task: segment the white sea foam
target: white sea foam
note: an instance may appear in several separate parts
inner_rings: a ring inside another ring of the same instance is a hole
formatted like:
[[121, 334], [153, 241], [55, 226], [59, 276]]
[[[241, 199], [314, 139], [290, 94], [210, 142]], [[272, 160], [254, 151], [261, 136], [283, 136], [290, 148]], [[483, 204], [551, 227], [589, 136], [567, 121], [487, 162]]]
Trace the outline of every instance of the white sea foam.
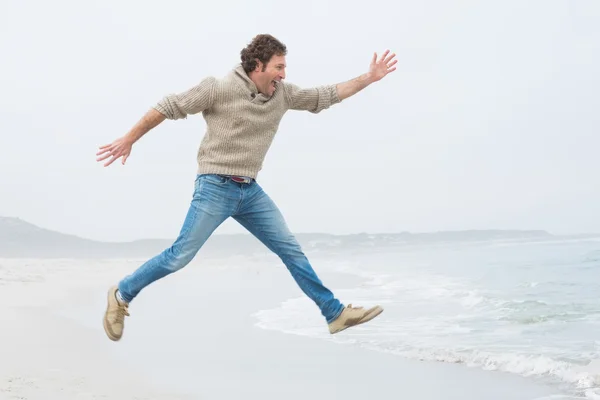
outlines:
[[[578, 392], [591, 399], [600, 398], [600, 360], [595, 360], [587, 365], [578, 365], [572, 362], [562, 361], [541, 355], [517, 354], [508, 349], [506, 353], [485, 351], [475, 349], [435, 348], [426, 340], [404, 340], [412, 335], [393, 335], [398, 331], [389, 327], [385, 329], [386, 322], [382, 320], [356, 329], [355, 333], [344, 337], [328, 335], [320, 318], [314, 315], [314, 306], [302, 298], [285, 301], [279, 309], [259, 311], [254, 315], [258, 320], [257, 326], [266, 329], [364, 347], [371, 350], [379, 351], [417, 360], [464, 364], [469, 367], [476, 367], [486, 370], [507, 372], [527, 377], [548, 377], [572, 384]], [[468, 328], [448, 325], [436, 331], [440, 335], [449, 335], [471, 332]], [[397, 340], [390, 342], [390, 336], [395, 336]]]
[[413, 359], [462, 364], [469, 367], [506, 372], [548, 381], [565, 389], [565, 399], [575, 396], [600, 399], [600, 343], [597, 338], [600, 324], [600, 284], [598, 280], [600, 264], [590, 262], [590, 255], [598, 254], [598, 244], [592, 241], [573, 242], [545, 243], [515, 248], [491, 246], [475, 246], [432, 250], [425, 247], [405, 253], [387, 253], [379, 251], [367, 257], [343, 258], [337, 255], [321, 265], [331, 270], [364, 278], [364, 283], [355, 288], [335, 290], [337, 296], [361, 305], [383, 304], [385, 309], [381, 316], [365, 325], [354, 328], [343, 335], [330, 336], [321, 317], [310, 300], [304, 297], [285, 301], [276, 308], [255, 313], [258, 327], [362, 347]]

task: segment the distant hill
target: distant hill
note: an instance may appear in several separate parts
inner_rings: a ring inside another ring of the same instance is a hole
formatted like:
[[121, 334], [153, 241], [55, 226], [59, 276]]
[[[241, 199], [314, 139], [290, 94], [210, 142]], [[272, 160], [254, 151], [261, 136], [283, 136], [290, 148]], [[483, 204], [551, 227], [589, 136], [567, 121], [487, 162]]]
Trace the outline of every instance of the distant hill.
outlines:
[[[100, 257], [113, 253], [117, 256], [134, 256], [139, 252], [141, 243], [106, 243], [87, 239], [42, 228], [17, 218], [0, 217], [0, 257], [50, 257]], [[144, 243], [144, 245], [158, 245], [157, 240], [152, 243]]]
[[[97, 241], [42, 228], [18, 218], [0, 217], [0, 258], [98, 258], [147, 257], [158, 253], [172, 244], [172, 239], [147, 239], [128, 242], [107, 242]], [[413, 244], [428, 244], [439, 243], [520, 240], [546, 240], [558, 237], [541, 230], [470, 230], [459, 231], [424, 233], [413, 233], [405, 232], [390, 234], [371, 234], [363, 233], [347, 235], [338, 235], [318, 233], [305, 233], [296, 235], [302, 246], [307, 250], [319, 251], [398, 246]], [[214, 234], [207, 242], [202, 250], [203, 254], [214, 255], [227, 255], [246, 254], [258, 252], [268, 252], [265, 246], [249, 234], [220, 235]]]
[[[17, 257], [48, 258], [110, 258], [133, 257], [145, 257], [156, 254], [172, 244], [172, 240], [158, 239], [147, 239], [128, 242], [109, 242], [97, 241], [42, 228], [18, 218], [0, 217], [0, 257], [11, 258]], [[215, 235], [210, 242], [220, 242], [219, 238]], [[217, 243], [211, 243], [212, 247]], [[237, 238], [238, 243], [241, 238]]]
[[[146, 257], [154, 255], [170, 246], [175, 238], [169, 239], [145, 239], [127, 242], [109, 242], [97, 241], [58, 232], [40, 227], [18, 218], [6, 217], [0, 217], [0, 258], [99, 258]], [[215, 235], [209, 238], [202, 250], [203, 254], [216, 255], [224, 255], [247, 254], [251, 252], [262, 252], [267, 251], [264, 245], [251, 235], [247, 234]], [[311, 240], [327, 240], [333, 235], [315, 234], [308, 234]]]

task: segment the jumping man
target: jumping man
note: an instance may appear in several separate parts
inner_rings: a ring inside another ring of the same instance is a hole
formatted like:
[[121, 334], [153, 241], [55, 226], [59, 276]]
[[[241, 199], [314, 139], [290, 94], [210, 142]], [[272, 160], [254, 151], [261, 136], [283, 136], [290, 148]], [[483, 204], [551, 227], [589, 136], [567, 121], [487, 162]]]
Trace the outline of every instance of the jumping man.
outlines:
[[198, 167], [192, 200], [179, 235], [169, 248], [145, 262], [136, 270], [109, 289], [106, 310], [103, 323], [106, 335], [115, 342], [123, 336], [125, 316], [129, 316], [129, 304], [142, 290], [153, 282], [181, 269], [191, 262], [210, 235], [230, 216], [236, 220], [281, 259], [303, 292], [318, 306], [331, 334], [371, 320], [384, 310], [379, 305], [369, 308], [344, 306], [319, 279], [276, 205], [263, 190], [256, 179], [283, 115], [289, 110], [302, 110], [318, 113], [351, 96], [395, 70], [395, 55], [387, 51], [379, 58], [374, 53], [368, 72], [347, 82], [312, 88], [303, 88], [284, 82], [287, 50], [285, 45], [271, 35], [263, 34], [256, 36], [241, 52], [241, 62], [223, 78], [207, 77], [183, 93], [167, 95], [144, 115], [127, 134], [111, 143], [100, 147], [97, 161], [107, 160], [104, 167], [121, 158], [123, 166], [131, 152], [133, 144], [149, 131], [167, 119], [174, 120], [201, 112], [207, 124], [207, 130], [201, 142], [197, 156]]

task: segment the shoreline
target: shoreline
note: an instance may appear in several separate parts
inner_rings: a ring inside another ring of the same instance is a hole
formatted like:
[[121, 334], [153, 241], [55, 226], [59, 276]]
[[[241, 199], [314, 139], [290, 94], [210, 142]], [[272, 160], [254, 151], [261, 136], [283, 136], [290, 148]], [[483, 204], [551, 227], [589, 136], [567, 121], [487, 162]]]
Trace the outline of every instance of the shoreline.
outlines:
[[[274, 257], [236, 266], [229, 265], [232, 260], [208, 260], [192, 262], [185, 273], [181, 271], [153, 284], [132, 303], [123, 339], [115, 344], [106, 338], [101, 323], [107, 287], [137, 265], [136, 261], [95, 261], [86, 266], [76, 261], [64, 261], [58, 266], [49, 260], [30, 261], [26, 275], [33, 283], [19, 282], [13, 267], [12, 281], [2, 289], [0, 320], [4, 326], [12, 317], [18, 322], [1, 333], [2, 353], [15, 363], [0, 363], [0, 397], [30, 399], [52, 398], [54, 393], [62, 399], [213, 399], [280, 399], [332, 398], [361, 399], [368, 395], [377, 398], [406, 397], [424, 399], [446, 399], [533, 400], [557, 393], [552, 389], [525, 378], [496, 372], [470, 369], [457, 365], [411, 360], [362, 348], [261, 329], [253, 315], [257, 311], [276, 307], [283, 301], [303, 295], [283, 265]], [[359, 285], [365, 279], [336, 272], [320, 272], [319, 258], [312, 257], [318, 273], [334, 292]], [[32, 346], [34, 337], [42, 341]]]

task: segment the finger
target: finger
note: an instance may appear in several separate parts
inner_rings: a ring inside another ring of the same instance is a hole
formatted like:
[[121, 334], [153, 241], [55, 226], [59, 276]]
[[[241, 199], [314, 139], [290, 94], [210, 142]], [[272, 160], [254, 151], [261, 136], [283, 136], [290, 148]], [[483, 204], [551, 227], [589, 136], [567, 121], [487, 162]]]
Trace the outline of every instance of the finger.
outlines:
[[113, 151], [109, 148], [105, 149], [104, 149], [97, 152], [96, 155], [100, 155], [105, 153], [108, 152]]
[[387, 64], [388, 63], [397, 55], [394, 53], [390, 54], [392, 55], [388, 55], [390, 56], [386, 58], [384, 62]]
[[122, 165], [125, 165], [126, 161], [128, 157], [128, 154], [127, 154], [123, 156], [122, 161]]
[[113, 141], [113, 143], [107, 144], [104, 145], [99, 147], [99, 149], [100, 151], [108, 149], [116, 145], [115, 144]]
[[380, 63], [381, 62], [385, 59], [388, 54], [389, 54], [390, 50], [386, 50], [382, 55], [380, 59]]
[[112, 164], [118, 157], [113, 156], [113, 158], [104, 164], [104, 167], [106, 167]]
[[392, 61], [394, 62], [388, 63], [387, 67], [390, 68], [396, 64], [397, 62], [397, 60]]
[[107, 154], [102, 157], [97, 157], [97, 161], [99, 162], [104, 160], [112, 156], [112, 155], [113, 154], [109, 153]]
[[373, 55], [372, 62], [373, 64], [376, 63], [377, 58], [377, 54], [375, 51]]
[[112, 156], [114, 157], [118, 157], [120, 156], [120, 152], [116, 151], [112, 151], [102, 157], [100, 157], [96, 160], [98, 161], [102, 161]]

